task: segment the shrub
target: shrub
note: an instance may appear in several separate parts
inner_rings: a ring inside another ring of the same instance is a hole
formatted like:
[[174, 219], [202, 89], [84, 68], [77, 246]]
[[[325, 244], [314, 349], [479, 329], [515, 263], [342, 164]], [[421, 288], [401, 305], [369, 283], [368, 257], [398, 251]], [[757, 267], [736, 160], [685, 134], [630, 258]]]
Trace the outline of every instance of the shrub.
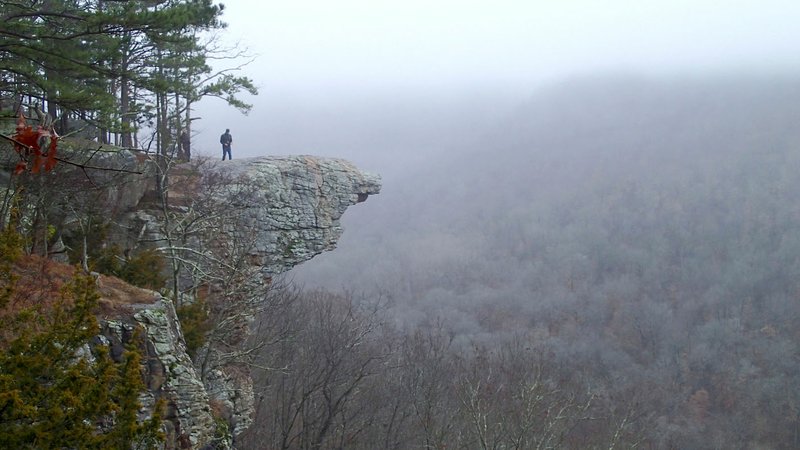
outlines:
[[177, 313], [182, 329], [185, 341], [189, 355], [194, 358], [198, 349], [204, 345], [208, 331], [212, 328], [205, 301], [199, 299], [191, 303], [185, 303], [177, 308]]
[[[94, 278], [77, 273], [61, 287], [60, 293], [47, 291], [49, 286], [32, 283], [24, 287], [13, 272], [12, 260], [20, 253], [15, 251], [16, 240], [6, 230], [0, 239], [0, 292], [4, 292], [0, 312], [0, 435], [0, 448], [155, 448], [162, 437], [159, 430], [161, 420], [158, 413], [144, 423], [138, 423], [139, 395], [145, 388], [141, 373], [140, 352], [137, 346], [129, 346], [118, 365], [110, 358], [107, 348], [101, 345], [91, 348], [87, 345], [101, 331], [94, 313], [99, 299]], [[41, 264], [41, 272], [49, 270], [47, 264]], [[43, 278], [51, 277], [49, 273], [40, 273]]]
[[164, 259], [158, 251], [154, 250], [145, 250], [127, 260], [120, 270], [119, 277], [129, 283], [139, 287], [157, 290], [164, 286], [166, 279], [162, 274], [164, 267]]

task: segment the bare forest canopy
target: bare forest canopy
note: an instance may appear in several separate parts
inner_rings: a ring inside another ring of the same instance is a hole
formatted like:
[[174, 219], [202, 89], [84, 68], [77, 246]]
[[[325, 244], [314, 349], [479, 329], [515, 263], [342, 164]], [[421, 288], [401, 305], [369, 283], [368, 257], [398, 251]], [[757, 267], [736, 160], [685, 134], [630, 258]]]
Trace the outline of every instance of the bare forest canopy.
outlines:
[[[580, 448], [642, 445], [646, 448], [797, 448], [800, 444], [800, 157], [800, 82], [793, 76], [740, 77], [660, 80], [620, 77], [574, 79], [542, 89], [466, 146], [460, 143], [427, 153], [419, 165], [385, 178], [381, 200], [345, 216], [345, 232], [338, 249], [293, 270], [293, 279], [305, 286], [364, 293], [388, 301], [387, 318], [405, 337], [391, 361], [405, 370], [382, 372], [380, 400], [368, 404], [389, 404], [409, 421], [396, 432], [423, 447], [441, 436], [455, 448], [499, 448], [535, 448], [514, 445], [511, 436], [523, 434], [524, 413], [541, 414], [529, 423], [544, 426], [548, 412], [568, 404], [577, 426], [568, 426], [558, 446]], [[522, 381], [548, 383], [547, 411], [525, 407], [523, 395], [537, 392]], [[391, 411], [366, 408], [366, 415], [388, 421]], [[591, 416], [603, 423], [602, 429], [576, 419]], [[593, 397], [592, 409], [579, 408]]]

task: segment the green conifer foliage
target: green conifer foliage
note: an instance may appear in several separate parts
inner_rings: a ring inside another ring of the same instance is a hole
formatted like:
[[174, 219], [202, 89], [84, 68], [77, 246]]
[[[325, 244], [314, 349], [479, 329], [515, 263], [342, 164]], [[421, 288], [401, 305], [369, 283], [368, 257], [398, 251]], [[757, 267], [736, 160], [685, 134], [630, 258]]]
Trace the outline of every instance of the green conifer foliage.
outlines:
[[201, 298], [192, 303], [186, 303], [181, 305], [177, 308], [177, 312], [181, 325], [188, 353], [194, 358], [198, 349], [205, 344], [207, 335], [212, 326], [208, 311], [208, 304]]
[[[251, 106], [236, 97], [239, 92], [258, 93], [250, 79], [221, 72], [213, 73], [208, 61], [209, 57], [218, 58], [205, 44], [205, 33], [226, 27], [221, 18], [223, 7], [210, 0], [129, 1], [101, 2], [86, 0], [51, 0], [46, 2], [0, 2], [0, 106], [0, 114], [15, 116], [36, 105], [56, 119], [55, 127], [62, 135], [70, 129], [69, 120], [90, 124], [121, 136], [122, 146], [131, 147], [139, 123], [158, 118], [162, 121], [160, 133], [168, 130], [175, 135], [188, 124], [181, 122], [181, 114], [188, 112], [189, 106], [205, 96], [219, 97], [244, 112]], [[162, 135], [162, 140], [166, 143], [172, 139]], [[168, 106], [175, 109], [164, 116]]]
[[5, 231], [0, 239], [0, 290], [3, 294], [0, 306], [0, 448], [154, 448], [160, 438], [160, 418], [158, 413], [143, 423], [139, 423], [137, 413], [140, 407], [138, 396], [145, 388], [140, 369], [140, 354], [136, 347], [129, 347], [118, 364], [113, 361], [103, 345], [90, 348], [89, 343], [100, 331], [94, 312], [99, 298], [93, 278], [76, 273], [51, 302], [38, 302], [32, 305], [19, 300], [17, 281], [11, 270], [13, 261], [19, 254], [19, 242], [10, 231]]

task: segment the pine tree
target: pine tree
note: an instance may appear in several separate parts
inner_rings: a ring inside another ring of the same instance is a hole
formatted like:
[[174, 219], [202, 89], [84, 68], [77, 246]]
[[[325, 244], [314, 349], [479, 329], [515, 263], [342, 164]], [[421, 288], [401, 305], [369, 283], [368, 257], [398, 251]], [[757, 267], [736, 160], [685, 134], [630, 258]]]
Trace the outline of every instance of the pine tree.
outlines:
[[132, 347], [125, 353], [121, 364], [114, 363], [103, 345], [89, 346], [90, 341], [99, 334], [99, 326], [94, 313], [99, 297], [92, 277], [76, 273], [55, 297], [31, 304], [24, 299], [32, 294], [24, 292], [12, 270], [14, 260], [20, 256], [20, 238], [8, 228], [0, 236], [0, 301], [0, 423], [0, 448], [130, 448], [134, 444], [139, 448], [153, 448], [160, 439], [160, 418], [158, 413], [143, 423], [138, 422], [139, 394], [145, 388], [141, 373], [139, 351]]
[[181, 113], [188, 117], [189, 106], [205, 95], [221, 97], [235, 107], [246, 111], [250, 106], [235, 97], [243, 89], [255, 95], [256, 91], [249, 78], [213, 73], [206, 60], [210, 51], [201, 41], [204, 32], [224, 28], [221, 18], [223, 7], [208, 0], [174, 0], [111, 2], [99, 2], [83, 0], [49, 0], [42, 2], [0, 2], [0, 97], [0, 109], [17, 114], [22, 107], [39, 108], [60, 120], [55, 128], [66, 128], [69, 115], [100, 128], [100, 142], [109, 142], [111, 134], [122, 139], [117, 144], [133, 146], [138, 121], [157, 120], [158, 142], [164, 152], [172, 137], [189, 124], [182, 123]]

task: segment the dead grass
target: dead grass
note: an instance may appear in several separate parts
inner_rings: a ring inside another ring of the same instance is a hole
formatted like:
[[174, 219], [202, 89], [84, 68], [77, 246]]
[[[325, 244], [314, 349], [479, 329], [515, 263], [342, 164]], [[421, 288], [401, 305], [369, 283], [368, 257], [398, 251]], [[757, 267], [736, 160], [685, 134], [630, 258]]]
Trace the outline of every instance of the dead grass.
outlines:
[[[46, 308], [60, 298], [62, 287], [77, 273], [75, 267], [36, 256], [24, 256], [18, 260], [13, 269], [14, 274], [18, 277], [14, 294], [6, 308], [0, 312], [0, 316], [12, 314], [22, 309], [33, 308]], [[153, 304], [157, 298], [156, 294], [152, 291], [133, 286], [113, 276], [100, 275], [96, 282], [100, 296], [98, 316], [105, 318], [117, 318], [131, 313], [131, 305], [138, 304]]]

